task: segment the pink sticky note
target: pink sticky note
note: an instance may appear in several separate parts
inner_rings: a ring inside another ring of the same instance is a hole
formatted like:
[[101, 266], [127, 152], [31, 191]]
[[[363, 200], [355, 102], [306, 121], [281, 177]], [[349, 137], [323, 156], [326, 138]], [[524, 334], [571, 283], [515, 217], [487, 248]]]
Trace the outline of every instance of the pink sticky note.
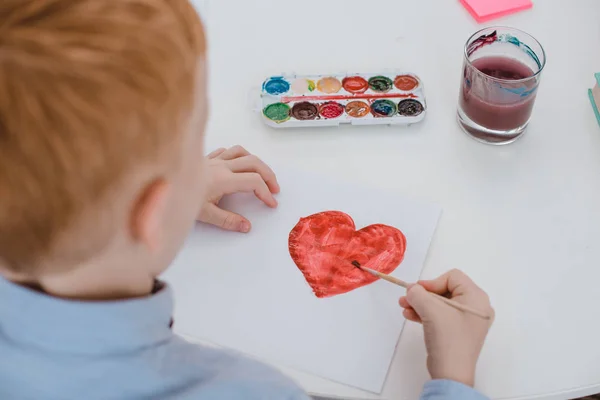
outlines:
[[531, 8], [533, 5], [531, 0], [460, 0], [463, 5], [479, 23], [485, 22], [505, 15]]

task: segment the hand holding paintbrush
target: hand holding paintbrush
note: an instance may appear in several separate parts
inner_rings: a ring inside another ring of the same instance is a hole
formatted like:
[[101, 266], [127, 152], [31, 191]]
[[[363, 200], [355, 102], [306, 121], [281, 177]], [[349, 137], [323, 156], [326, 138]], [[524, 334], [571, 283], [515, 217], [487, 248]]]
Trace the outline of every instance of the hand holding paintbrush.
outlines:
[[[491, 319], [491, 316], [483, 313], [473, 308], [449, 299], [433, 292], [428, 292], [434, 297], [450, 306], [455, 308], [458, 310], [472, 314], [487, 320]], [[393, 283], [408, 290], [411, 285], [406, 282], [399, 279], [391, 276], [369, 268], [362, 266], [357, 260], [352, 261], [352, 265], [362, 270], [380, 278], [389, 282]]]
[[[398, 279], [361, 266], [358, 262], [353, 261], [354, 266], [374, 275], [403, 287], [407, 288], [407, 295], [400, 298], [399, 304], [404, 310], [403, 314], [407, 320], [423, 324], [425, 342], [428, 355], [427, 366], [432, 378], [457, 381], [469, 386], [474, 386], [476, 364], [489, 329], [494, 318], [494, 313], [486, 293], [461, 271], [453, 270], [433, 280], [420, 282], [414, 286]], [[440, 295], [448, 294], [450, 299]], [[479, 318], [472, 318], [475, 314]]]

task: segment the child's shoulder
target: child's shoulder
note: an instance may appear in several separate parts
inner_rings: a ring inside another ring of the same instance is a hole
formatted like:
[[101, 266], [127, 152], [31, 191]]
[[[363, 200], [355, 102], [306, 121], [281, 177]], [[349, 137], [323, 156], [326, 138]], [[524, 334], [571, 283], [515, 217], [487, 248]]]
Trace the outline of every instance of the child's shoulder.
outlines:
[[[198, 380], [197, 390], [208, 399], [276, 399], [305, 399], [309, 398], [301, 388], [286, 376], [271, 367], [235, 352], [191, 343], [179, 337], [175, 337], [169, 344], [170, 350], [165, 353], [164, 366], [178, 372], [179, 376], [185, 380]], [[189, 398], [197, 399], [193, 396]]]
[[308, 399], [300, 388], [283, 375], [267, 366], [232, 352], [193, 344], [174, 334], [169, 325], [172, 313], [172, 296], [168, 286], [150, 297], [123, 301], [94, 303], [57, 299], [9, 282], [0, 277], [0, 374], [0, 399], [84, 399], [88, 400], [113, 399], [133, 400], [146, 399], [176, 400], [267, 399]]
[[[34, 350], [30, 347], [10, 347], [0, 331], [0, 353], [4, 354], [0, 361], [0, 398], [49, 398], [98, 400], [107, 398], [129, 400], [156, 398], [163, 400], [256, 400], [269, 399], [304, 400], [309, 398], [294, 382], [272, 368], [253, 360], [231, 352], [192, 344], [174, 335], [162, 344], [128, 353], [121, 353], [85, 356]], [[35, 377], [40, 378], [33, 384], [25, 384], [33, 381]]]

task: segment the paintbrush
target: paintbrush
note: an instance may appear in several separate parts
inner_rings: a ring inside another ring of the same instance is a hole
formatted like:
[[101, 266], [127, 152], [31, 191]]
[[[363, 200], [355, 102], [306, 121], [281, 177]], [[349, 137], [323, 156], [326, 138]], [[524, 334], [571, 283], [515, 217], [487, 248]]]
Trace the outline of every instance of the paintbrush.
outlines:
[[[428, 292], [433, 296], [438, 299], [450, 306], [461, 311], [466, 312], [487, 320], [491, 319], [491, 317], [475, 309], [452, 300], [432, 292]], [[363, 266], [357, 261], [355, 260], [350, 263], [356, 267], [375, 276], [387, 281], [393, 283], [406, 289], [408, 289], [409, 285], [408, 283], [397, 278], [391, 276], [369, 268]]]

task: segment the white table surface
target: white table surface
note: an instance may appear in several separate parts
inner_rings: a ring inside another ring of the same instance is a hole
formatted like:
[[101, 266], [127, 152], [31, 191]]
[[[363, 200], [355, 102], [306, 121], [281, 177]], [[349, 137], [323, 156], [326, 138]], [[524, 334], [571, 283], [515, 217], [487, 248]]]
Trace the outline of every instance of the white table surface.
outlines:
[[[255, 0], [251, 1], [197, 0], [207, 21], [210, 44], [211, 118], [208, 129], [208, 148], [240, 144], [267, 160], [283, 160], [292, 166], [380, 187], [440, 203], [444, 209], [422, 276], [429, 279], [455, 267], [463, 269], [489, 293], [498, 315], [478, 365], [477, 388], [495, 399], [567, 399], [600, 391], [600, 132], [586, 95], [593, 82], [593, 73], [600, 70], [600, 0], [537, 0], [533, 9], [493, 22], [526, 30], [543, 43], [548, 59], [529, 130], [523, 138], [510, 146], [496, 147], [476, 143], [461, 132], [455, 120], [463, 44], [480, 27], [456, 0], [417, 1], [401, 0], [358, 1], [342, 0]], [[267, 127], [250, 108], [248, 95], [266, 76], [283, 72], [324, 73], [343, 71], [375, 71], [386, 68], [403, 68], [418, 74], [425, 83], [429, 114], [423, 123], [408, 128], [370, 127], [325, 128], [309, 130], [275, 130]], [[408, 322], [402, 334], [382, 396], [391, 399], [416, 399], [424, 382], [428, 379], [421, 327]], [[308, 391], [332, 391], [343, 398], [365, 395], [360, 391], [287, 369]]]

